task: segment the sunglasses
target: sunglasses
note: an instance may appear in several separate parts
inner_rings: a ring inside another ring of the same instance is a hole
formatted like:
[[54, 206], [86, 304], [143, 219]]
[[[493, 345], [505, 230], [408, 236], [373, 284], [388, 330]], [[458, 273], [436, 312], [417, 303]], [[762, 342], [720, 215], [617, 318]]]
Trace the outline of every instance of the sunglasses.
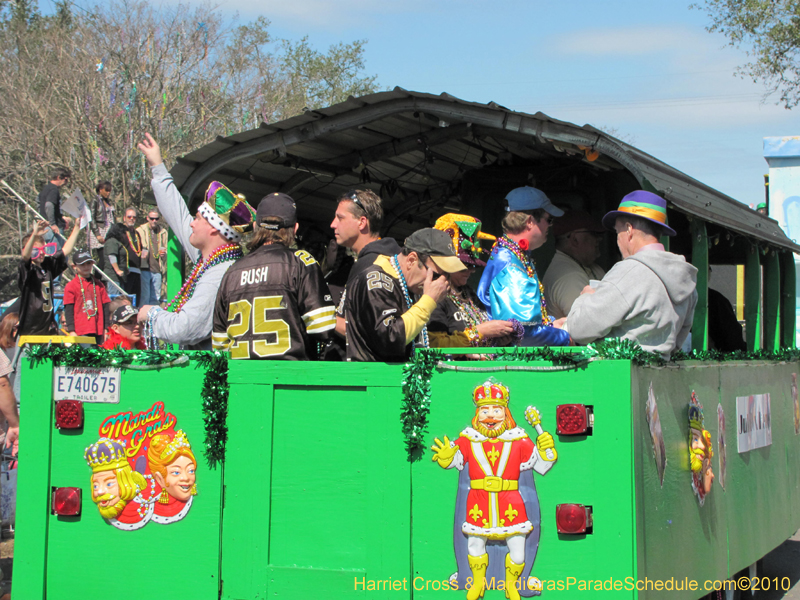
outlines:
[[154, 217], [156, 218], [151, 217], [147, 217], [147, 220], [150, 221], [158, 221], [159, 217]]
[[57, 243], [53, 242], [46, 244], [42, 247], [36, 247], [32, 249], [31, 256], [32, 259], [37, 259], [40, 255], [49, 256], [54, 256], [58, 250]]
[[366, 209], [358, 198], [357, 191], [352, 191], [347, 193], [344, 198], [349, 200], [356, 204], [360, 209], [366, 213]]

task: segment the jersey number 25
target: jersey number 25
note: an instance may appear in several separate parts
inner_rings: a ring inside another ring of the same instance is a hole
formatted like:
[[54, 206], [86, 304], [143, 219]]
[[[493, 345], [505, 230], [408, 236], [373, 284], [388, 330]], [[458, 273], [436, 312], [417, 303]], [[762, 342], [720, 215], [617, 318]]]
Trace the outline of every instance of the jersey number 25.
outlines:
[[[290, 326], [284, 319], [267, 319], [267, 311], [282, 309], [282, 295], [276, 296], [256, 297], [252, 299], [252, 303], [245, 299], [230, 303], [228, 318], [229, 325], [227, 331], [229, 337], [235, 340], [247, 332], [251, 327], [251, 314], [252, 318], [252, 336], [264, 335], [266, 339], [252, 341], [252, 349], [254, 354], [262, 358], [281, 355], [287, 352], [291, 348]], [[250, 346], [249, 341], [237, 341], [230, 346], [231, 359], [249, 358]]]

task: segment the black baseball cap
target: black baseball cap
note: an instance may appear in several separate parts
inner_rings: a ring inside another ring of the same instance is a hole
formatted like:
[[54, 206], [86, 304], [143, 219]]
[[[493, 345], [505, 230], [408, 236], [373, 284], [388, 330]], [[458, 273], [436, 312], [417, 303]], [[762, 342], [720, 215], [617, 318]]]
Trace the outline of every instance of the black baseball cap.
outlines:
[[[293, 227], [296, 223], [296, 206], [295, 202], [289, 195], [282, 193], [273, 193], [262, 198], [257, 209], [257, 219], [259, 226], [269, 229], [275, 229]], [[269, 218], [275, 219], [280, 222], [276, 224], [264, 224], [264, 220]]]
[[404, 245], [406, 249], [430, 256], [433, 262], [446, 273], [453, 273], [465, 270], [465, 265], [457, 258], [451, 236], [441, 230], [430, 228], [424, 228], [413, 233], [406, 239]]
[[133, 317], [138, 317], [138, 312], [133, 306], [129, 304], [124, 305], [119, 307], [113, 312], [111, 320], [112, 324], [116, 324], [125, 323]]
[[73, 263], [77, 265], [83, 264], [90, 261], [95, 262], [95, 260], [88, 251], [80, 250], [75, 253], [73, 259]]

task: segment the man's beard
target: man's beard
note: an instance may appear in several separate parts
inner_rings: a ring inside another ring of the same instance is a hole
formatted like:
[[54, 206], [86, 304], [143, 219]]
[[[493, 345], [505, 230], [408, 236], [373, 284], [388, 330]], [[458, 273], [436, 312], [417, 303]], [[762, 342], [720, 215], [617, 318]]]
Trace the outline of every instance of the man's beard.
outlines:
[[499, 436], [506, 431], [506, 426], [505, 422], [501, 422], [499, 426], [491, 429], [488, 428], [479, 421], [476, 421], [475, 425], [475, 429], [480, 433], [485, 436], [489, 438], [494, 438]]
[[122, 512], [127, 504], [125, 500], [120, 499], [112, 505], [108, 506], [102, 506], [98, 504], [98, 509], [102, 517], [106, 519], [113, 519], [118, 517]]
[[691, 449], [690, 454], [690, 462], [691, 470], [696, 473], [701, 472], [706, 455], [704, 450], [700, 449]]

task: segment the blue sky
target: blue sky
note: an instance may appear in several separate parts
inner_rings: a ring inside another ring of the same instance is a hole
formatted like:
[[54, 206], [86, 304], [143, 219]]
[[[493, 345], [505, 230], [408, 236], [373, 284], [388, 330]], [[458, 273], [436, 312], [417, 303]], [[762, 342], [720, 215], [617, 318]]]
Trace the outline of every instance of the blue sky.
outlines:
[[800, 134], [800, 108], [790, 112], [775, 104], [774, 98], [764, 99], [765, 86], [734, 75], [735, 68], [748, 60], [744, 51], [726, 47], [724, 37], [706, 32], [707, 16], [684, 1], [616, 0], [612, 2], [516, 0], [481, 2], [474, 0], [296, 0], [258, 3], [251, 0], [223, 0], [217, 9], [226, 16], [240, 15], [239, 23], [262, 15], [270, 19], [274, 36], [296, 40], [306, 35], [320, 51], [337, 42], [366, 39], [366, 73], [378, 75], [379, 85], [432, 93], [446, 92], [469, 101], [495, 102], [515, 110], [534, 113], [540, 110], [557, 119], [602, 127], [674, 167], [749, 205], [763, 200], [763, 175], [769, 171], [762, 155], [763, 137]]

